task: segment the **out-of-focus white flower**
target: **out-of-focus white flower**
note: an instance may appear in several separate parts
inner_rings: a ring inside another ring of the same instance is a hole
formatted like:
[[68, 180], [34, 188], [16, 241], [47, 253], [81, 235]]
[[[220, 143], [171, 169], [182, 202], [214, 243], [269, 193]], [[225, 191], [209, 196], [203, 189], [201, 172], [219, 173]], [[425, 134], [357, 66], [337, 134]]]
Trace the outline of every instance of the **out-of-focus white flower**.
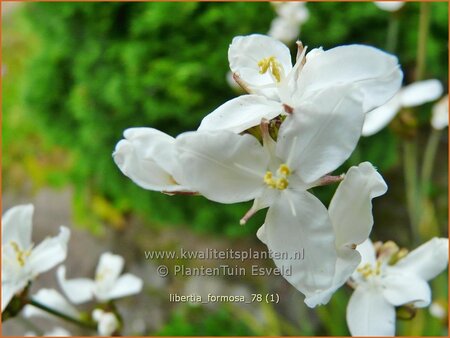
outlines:
[[[259, 124], [262, 118], [270, 120], [281, 114], [285, 115], [289, 112], [300, 116], [306, 108], [313, 104], [318, 110], [324, 101], [345, 102], [358, 96], [364, 113], [385, 103], [397, 92], [401, 84], [402, 77], [397, 58], [372, 47], [357, 45], [340, 46], [326, 51], [314, 49], [305, 56], [306, 50], [300, 44], [296, 64], [292, 67], [290, 51], [282, 42], [267, 36], [255, 34], [247, 36], [239, 36], [234, 38], [228, 53], [231, 70], [240, 83], [250, 94], [240, 96], [225, 103], [204, 118], [198, 130], [227, 130], [238, 133]], [[358, 113], [348, 110], [348, 115], [352, 116]], [[328, 97], [323, 96], [326, 91]]]
[[114, 161], [121, 171], [125, 175], [138, 185], [144, 189], [160, 191], [168, 193], [181, 192], [190, 192], [189, 188], [182, 186], [178, 180], [180, 168], [174, 155], [174, 138], [158, 130], [151, 128], [130, 128], [124, 131], [124, 139], [118, 142], [113, 155]]
[[67, 244], [70, 236], [70, 232], [68, 228], [61, 226], [59, 235], [55, 237], [47, 238], [35, 247], [31, 240], [32, 230], [32, 218], [34, 210], [34, 206], [30, 204], [16, 206], [6, 211], [2, 218], [2, 312], [17, 292], [23, 291], [27, 284], [40, 274], [51, 269], [58, 264], [65, 260], [67, 253]]
[[393, 12], [397, 11], [404, 6], [405, 2], [403, 1], [375, 1], [374, 4], [380, 9], [386, 11]]
[[435, 301], [430, 305], [429, 310], [430, 314], [434, 317], [441, 319], [447, 318], [447, 311], [445, 307], [439, 302]]
[[407, 304], [411, 304], [416, 307], [425, 307], [429, 305], [431, 300], [431, 290], [427, 282], [443, 271], [448, 266], [448, 238], [433, 238], [408, 254], [405, 250], [401, 250], [392, 242], [377, 245], [377, 251], [369, 239], [357, 247], [362, 257], [361, 264], [352, 277], [352, 282], [356, 287], [350, 299], [347, 309], [347, 323], [352, 336], [395, 336], [395, 307]]
[[[63, 328], [59, 327], [55, 327], [49, 331], [44, 332], [42, 336], [47, 337], [61, 337], [72, 336], [72, 334], [67, 330]], [[30, 331], [24, 334], [25, 337], [33, 337], [38, 335], [34, 332]]]
[[372, 199], [383, 195], [387, 190], [387, 186], [383, 178], [369, 162], [365, 162], [356, 167], [351, 167], [346, 174], [344, 179], [339, 185], [333, 197], [329, 207], [329, 214], [335, 235], [335, 245], [338, 256], [332, 285], [329, 289], [310, 297], [305, 297], [305, 302], [308, 306], [313, 307], [320, 304], [326, 304], [329, 300], [334, 292], [346, 282], [361, 262], [361, 257], [359, 253], [356, 249], [356, 246], [363, 243], [369, 236], [373, 225], [372, 206]]
[[433, 106], [432, 111], [432, 115], [431, 124], [434, 129], [441, 130], [447, 127], [448, 127], [449, 116], [448, 105], [448, 95], [446, 95]]
[[141, 279], [136, 276], [129, 273], [121, 275], [124, 265], [124, 261], [123, 257], [106, 252], [101, 255], [96, 271], [95, 280], [85, 278], [81, 278], [66, 280], [66, 271], [65, 266], [61, 266], [57, 271], [57, 276], [60, 287], [71, 302], [75, 304], [83, 303], [91, 300], [95, 298], [99, 301], [103, 302], [135, 294], [141, 291], [143, 283]]
[[270, 4], [274, 6], [277, 16], [272, 21], [270, 31], [269, 29], [268, 35], [285, 43], [288, 44], [297, 39], [299, 35], [301, 26], [309, 17], [309, 13], [305, 2], [274, 2]]
[[115, 314], [110, 312], [106, 312], [100, 309], [95, 309], [92, 314], [92, 318], [98, 323], [98, 327], [97, 329], [100, 336], [110, 336], [119, 328], [120, 324]]
[[[48, 307], [73, 318], [78, 318], [80, 315], [79, 311], [71, 304], [57, 291], [53, 289], [40, 289], [37, 293], [32, 296], [32, 299]], [[23, 316], [27, 318], [38, 316], [39, 317], [48, 317], [52, 315], [32, 305], [26, 305], [23, 310]]]
[[365, 136], [370, 136], [378, 132], [390, 123], [390, 122], [402, 108], [413, 107], [419, 106], [428, 102], [434, 101], [442, 95], [443, 89], [442, 85], [438, 80], [432, 79], [413, 83], [404, 87], [389, 101], [385, 104], [367, 113], [365, 118], [362, 135]]

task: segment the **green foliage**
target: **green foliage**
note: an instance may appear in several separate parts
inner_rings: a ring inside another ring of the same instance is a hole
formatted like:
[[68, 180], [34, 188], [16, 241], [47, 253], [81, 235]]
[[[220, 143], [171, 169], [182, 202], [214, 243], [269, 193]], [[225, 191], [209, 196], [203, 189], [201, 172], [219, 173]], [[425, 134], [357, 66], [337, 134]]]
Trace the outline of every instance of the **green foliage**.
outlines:
[[222, 307], [214, 311], [208, 310], [204, 307], [200, 306], [191, 306], [187, 305], [174, 312], [169, 320], [166, 324], [157, 334], [159, 336], [222, 336], [250, 336], [254, 334], [243, 321], [233, 315], [232, 309]]

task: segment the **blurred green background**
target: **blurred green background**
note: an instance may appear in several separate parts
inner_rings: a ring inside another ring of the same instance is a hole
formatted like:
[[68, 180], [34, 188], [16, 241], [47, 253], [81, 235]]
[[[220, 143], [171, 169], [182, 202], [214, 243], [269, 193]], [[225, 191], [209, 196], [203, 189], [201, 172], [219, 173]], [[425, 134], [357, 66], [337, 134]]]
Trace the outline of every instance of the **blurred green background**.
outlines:
[[[111, 154], [126, 128], [144, 126], [157, 128], [173, 136], [197, 128], [203, 116], [221, 104], [237, 95], [225, 81], [228, 70], [227, 50], [233, 36], [267, 32], [275, 13], [270, 3], [156, 3], [26, 3], [4, 17], [2, 25], [2, 93], [3, 97], [2, 158], [2, 191], [20, 191], [24, 185], [31, 185], [34, 192], [45, 187], [62, 188], [70, 186], [73, 190], [74, 223], [101, 239], [109, 227], [118, 232], [127, 231], [134, 216], [142, 219], [140, 226], [174, 233], [180, 229], [209, 238], [221, 238], [231, 242], [246, 239], [257, 246], [256, 231], [263, 221], [265, 212], [260, 212], [243, 228], [237, 222], [251, 204], [223, 205], [208, 201], [202, 197], [170, 196], [141, 189], [122, 174], [114, 164]], [[420, 3], [408, 3], [397, 13], [384, 12], [370, 3], [321, 3], [307, 3], [310, 17], [301, 27], [300, 39], [310, 48], [322, 46], [326, 49], [343, 44], [360, 43], [391, 50], [398, 56], [405, 75], [404, 84], [413, 83], [416, 64]], [[349, 290], [340, 290], [328, 306], [306, 313], [314, 319], [310, 325], [304, 319], [296, 321], [286, 319], [283, 313], [272, 308], [263, 311], [267, 316], [267, 327], [252, 322], [252, 318], [225, 305], [214, 312], [181, 306], [168, 315], [165, 325], [152, 334], [175, 335], [224, 335], [285, 334], [346, 335], [345, 310]], [[384, 176], [389, 186], [389, 194], [375, 201], [375, 218], [374, 239], [395, 241], [412, 249], [406, 205], [402, 162], [403, 122], [400, 115], [390, 126], [374, 136], [361, 140], [354, 154], [338, 172], [343, 172], [350, 166], [366, 160], [371, 161]], [[448, 79], [448, 5], [444, 2], [429, 4], [430, 21], [426, 47], [425, 79], [437, 78], [446, 86]], [[436, 235], [447, 236], [448, 139], [445, 132], [440, 141], [429, 199], [433, 212], [430, 223], [421, 226], [421, 241]], [[415, 321], [399, 325], [399, 334], [446, 335], [446, 323], [429, 315], [426, 309], [420, 310]], [[412, 130], [422, 150], [430, 132], [431, 103], [414, 110], [417, 125]], [[442, 275], [433, 282], [436, 298], [447, 299], [447, 278]], [[387, 31], [394, 20], [398, 23], [398, 44], [387, 46]], [[327, 205], [336, 186], [315, 189], [314, 193]]]

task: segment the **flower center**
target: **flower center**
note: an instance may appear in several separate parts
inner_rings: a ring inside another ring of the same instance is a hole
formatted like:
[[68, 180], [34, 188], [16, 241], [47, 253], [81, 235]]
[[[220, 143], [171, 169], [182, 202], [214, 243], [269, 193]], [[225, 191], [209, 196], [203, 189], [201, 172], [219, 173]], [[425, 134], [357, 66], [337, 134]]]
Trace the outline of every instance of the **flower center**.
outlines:
[[281, 82], [281, 66], [274, 55], [261, 60], [258, 62], [259, 72], [260, 74], [264, 74], [269, 70], [277, 82]]
[[363, 279], [367, 279], [372, 276], [377, 276], [381, 274], [381, 267], [382, 263], [381, 260], [377, 260], [375, 264], [375, 266], [373, 266], [369, 263], [368, 263], [363, 266], [358, 268], [357, 271], [365, 278]]
[[281, 164], [278, 169], [277, 171], [277, 175], [275, 177], [271, 171], [267, 171], [264, 177], [264, 181], [269, 187], [274, 189], [283, 190], [287, 188], [289, 184], [287, 177], [291, 174], [291, 171], [289, 167], [285, 164]]
[[10, 244], [13, 249], [16, 256], [16, 259], [19, 264], [20, 267], [23, 267], [25, 265], [26, 259], [30, 254], [31, 252], [31, 250], [25, 251], [21, 250], [21, 249], [17, 243], [13, 241], [10, 241]]

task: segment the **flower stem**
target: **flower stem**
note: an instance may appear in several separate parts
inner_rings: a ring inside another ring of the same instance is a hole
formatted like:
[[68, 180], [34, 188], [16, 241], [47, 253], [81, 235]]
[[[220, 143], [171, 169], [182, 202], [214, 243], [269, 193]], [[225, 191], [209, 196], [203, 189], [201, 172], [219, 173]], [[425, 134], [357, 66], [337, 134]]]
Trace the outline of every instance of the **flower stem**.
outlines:
[[390, 52], [391, 53], [395, 53], [397, 48], [398, 41], [399, 27], [399, 18], [398, 13], [395, 12], [390, 14], [388, 25], [387, 37], [386, 42], [386, 51]]
[[428, 140], [425, 150], [424, 155], [421, 174], [421, 189], [424, 199], [429, 193], [430, 183], [433, 170], [434, 166], [435, 158], [439, 144], [440, 139], [441, 135], [441, 131], [433, 128]]
[[417, 61], [415, 76], [415, 80], [418, 81], [422, 80], [425, 74], [426, 60], [426, 47], [428, 36], [429, 31], [430, 5], [428, 2], [421, 2], [420, 5], [419, 30], [418, 37], [417, 54], [417, 58], [416, 63]]
[[33, 299], [29, 299], [27, 303], [38, 308], [55, 316], [67, 321], [75, 324], [81, 327], [90, 329], [95, 330], [97, 329], [96, 325], [92, 324], [70, 316], [60, 312], [57, 310], [51, 308]]
[[419, 192], [417, 168], [417, 146], [415, 140], [413, 141], [404, 141], [404, 153], [403, 160], [404, 172], [406, 191], [406, 195], [408, 211], [409, 219], [410, 217], [412, 243], [417, 244], [419, 240], [418, 225], [418, 211], [419, 207], [418, 202], [420, 201], [419, 196]]

